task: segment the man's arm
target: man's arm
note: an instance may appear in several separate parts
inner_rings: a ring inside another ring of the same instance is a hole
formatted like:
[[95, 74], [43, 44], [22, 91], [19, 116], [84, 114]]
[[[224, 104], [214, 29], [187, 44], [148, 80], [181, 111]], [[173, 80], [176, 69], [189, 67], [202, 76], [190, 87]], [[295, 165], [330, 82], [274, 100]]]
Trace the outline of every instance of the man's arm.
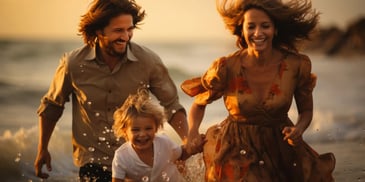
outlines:
[[47, 178], [49, 177], [48, 173], [43, 173], [42, 171], [42, 167], [45, 163], [46, 164], [47, 170], [50, 171], [52, 170], [51, 163], [51, 156], [48, 150], [48, 145], [52, 134], [56, 125], [56, 122], [47, 120], [45, 117], [41, 116], [39, 118], [39, 137], [38, 150], [34, 165], [36, 176], [40, 177], [41, 178]]
[[186, 143], [188, 134], [188, 129], [187, 118], [185, 112], [181, 109], [174, 114], [169, 122], [169, 123], [172, 127], [177, 133], [180, 137], [182, 139], [183, 143]]

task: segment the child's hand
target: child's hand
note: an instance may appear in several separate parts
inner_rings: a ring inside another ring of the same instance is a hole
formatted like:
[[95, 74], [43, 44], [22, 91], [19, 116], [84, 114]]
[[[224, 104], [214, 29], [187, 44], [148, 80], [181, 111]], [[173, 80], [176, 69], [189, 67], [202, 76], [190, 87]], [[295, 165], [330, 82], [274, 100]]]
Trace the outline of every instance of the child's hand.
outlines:
[[203, 134], [201, 134], [196, 137], [190, 140], [188, 140], [187, 147], [187, 152], [191, 155], [193, 155], [199, 153], [203, 151], [204, 144], [206, 143], [205, 135]]

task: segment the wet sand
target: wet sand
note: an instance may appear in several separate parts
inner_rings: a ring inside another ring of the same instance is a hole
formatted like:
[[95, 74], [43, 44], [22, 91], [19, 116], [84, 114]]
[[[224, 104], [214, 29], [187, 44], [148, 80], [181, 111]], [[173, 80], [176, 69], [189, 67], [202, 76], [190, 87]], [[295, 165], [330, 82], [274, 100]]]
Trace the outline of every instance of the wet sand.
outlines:
[[335, 182], [365, 182], [365, 142], [363, 141], [354, 142], [353, 140], [348, 142], [337, 142], [326, 144], [310, 144], [318, 153], [324, 153], [331, 152], [335, 154], [336, 160], [336, 167], [334, 172]]

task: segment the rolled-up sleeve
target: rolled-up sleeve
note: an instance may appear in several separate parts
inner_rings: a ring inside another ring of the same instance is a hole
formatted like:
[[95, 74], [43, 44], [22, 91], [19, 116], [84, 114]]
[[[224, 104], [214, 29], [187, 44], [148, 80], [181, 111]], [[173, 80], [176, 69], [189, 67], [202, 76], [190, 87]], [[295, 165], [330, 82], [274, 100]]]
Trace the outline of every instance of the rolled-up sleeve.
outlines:
[[165, 67], [159, 58], [158, 58], [156, 62], [153, 70], [152, 70], [149, 88], [154, 96], [159, 100], [161, 107], [162, 105], [165, 109], [165, 113], [168, 121], [170, 121], [174, 113], [178, 111], [182, 111], [186, 113], [184, 107], [180, 104], [177, 92], [177, 90], [176, 86], [173, 81], [169, 75], [167, 68]]
[[68, 58], [67, 54], [63, 54], [65, 55], [61, 58], [59, 65], [56, 70], [55, 74], [49, 88], [48, 92], [42, 97], [40, 105], [37, 111], [37, 115], [44, 117], [48, 120], [54, 121], [58, 121], [62, 114], [64, 109], [64, 104], [69, 101], [69, 96], [71, 92], [72, 88], [70, 81], [69, 76], [67, 69], [67, 62]]

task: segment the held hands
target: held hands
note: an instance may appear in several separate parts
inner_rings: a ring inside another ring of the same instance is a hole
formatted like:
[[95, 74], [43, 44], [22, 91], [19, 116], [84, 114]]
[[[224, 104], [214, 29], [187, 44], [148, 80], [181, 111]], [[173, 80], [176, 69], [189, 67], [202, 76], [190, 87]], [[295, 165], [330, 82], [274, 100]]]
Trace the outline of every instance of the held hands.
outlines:
[[188, 137], [188, 140], [186, 144], [186, 149], [189, 154], [192, 155], [199, 153], [203, 151], [203, 147], [206, 142], [205, 136], [204, 134], [200, 134], [197, 132], [195, 133], [190, 133]]
[[283, 140], [287, 141], [289, 145], [293, 146], [297, 146], [304, 140], [302, 139], [303, 129], [302, 131], [299, 127], [293, 126], [286, 126], [288, 127], [284, 127], [283, 131], [282, 129], [282, 134], [284, 134], [284, 136]]
[[42, 172], [42, 168], [45, 163], [46, 166], [48, 171], [52, 171], [51, 162], [51, 158], [50, 154], [48, 150], [44, 150], [46, 151], [40, 151], [37, 155], [36, 159], [34, 163], [35, 172], [36, 176], [41, 178], [46, 179], [50, 176], [49, 175], [48, 173], [44, 173]]

